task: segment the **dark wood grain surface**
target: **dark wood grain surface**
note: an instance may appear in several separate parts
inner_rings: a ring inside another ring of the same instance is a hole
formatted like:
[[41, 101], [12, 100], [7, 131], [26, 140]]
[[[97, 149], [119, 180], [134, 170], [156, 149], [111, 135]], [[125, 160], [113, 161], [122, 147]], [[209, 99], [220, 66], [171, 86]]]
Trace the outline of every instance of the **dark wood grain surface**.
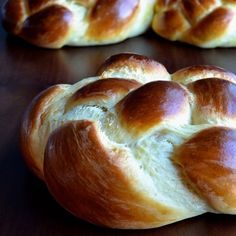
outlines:
[[211, 64], [223, 67], [236, 73], [236, 49], [217, 49], [205, 50], [178, 43], [171, 43], [159, 38], [150, 32], [145, 35], [131, 39], [117, 45], [79, 48], [67, 47], [60, 50], [52, 50], [36, 48], [8, 35], [0, 27], [0, 235], [70, 235], [124, 235], [128, 236], [139, 235], [166, 235], [170, 236], [205, 235], [236, 235], [236, 216], [217, 215], [207, 214], [157, 229], [136, 231], [114, 230], [100, 228], [78, 220], [63, 209], [53, 200], [44, 184], [30, 173], [23, 162], [18, 142], [20, 122], [23, 113], [33, 97], [48, 86], [59, 83], [74, 83], [84, 77], [95, 75], [99, 65], [108, 57], [119, 52], [132, 52], [146, 55], [157, 60], [165, 65], [170, 72], [189, 65], [198, 64]]

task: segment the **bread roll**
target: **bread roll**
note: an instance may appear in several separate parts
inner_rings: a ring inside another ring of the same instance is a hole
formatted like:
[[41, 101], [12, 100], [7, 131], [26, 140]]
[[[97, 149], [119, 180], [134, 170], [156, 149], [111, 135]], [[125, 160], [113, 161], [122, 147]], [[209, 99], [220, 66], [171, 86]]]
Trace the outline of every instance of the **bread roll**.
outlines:
[[46, 183], [49, 190], [59, 204], [79, 218], [97, 225], [114, 228], [131, 229], [140, 229], [158, 227], [208, 212], [236, 214], [236, 83], [236, 75], [216, 66], [194, 66], [182, 69], [170, 75], [163, 65], [151, 59], [136, 54], [120, 54], [110, 58], [102, 65], [97, 76], [84, 79], [73, 85], [56, 85], [45, 90], [33, 100], [24, 117], [21, 132], [21, 146], [26, 163], [33, 172]]

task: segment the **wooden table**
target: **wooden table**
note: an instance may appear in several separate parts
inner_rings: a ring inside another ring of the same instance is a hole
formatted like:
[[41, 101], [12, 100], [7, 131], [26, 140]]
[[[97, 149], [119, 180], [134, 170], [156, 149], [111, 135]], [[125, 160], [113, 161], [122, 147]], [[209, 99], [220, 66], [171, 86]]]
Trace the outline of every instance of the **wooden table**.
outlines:
[[66, 47], [60, 50], [50, 50], [37, 48], [7, 35], [2, 28], [0, 30], [0, 147], [0, 235], [18, 235], [106, 235], [166, 235], [170, 236], [195, 235], [236, 235], [236, 216], [231, 216], [207, 214], [157, 229], [137, 231], [128, 231], [103, 229], [78, 220], [63, 209], [53, 200], [44, 184], [30, 173], [23, 162], [18, 142], [19, 130], [22, 114], [34, 96], [44, 89], [51, 85], [59, 83], [73, 83], [84, 77], [95, 75], [100, 64], [110, 55], [122, 52], [133, 52], [146, 55], [155, 59], [164, 64], [171, 73], [183, 67], [195, 64], [212, 64], [223, 67], [236, 73], [236, 49], [217, 49], [205, 50], [178, 43], [171, 43], [159, 38], [150, 32], [143, 36], [131, 39], [119, 44], [110, 46], [76, 48]]

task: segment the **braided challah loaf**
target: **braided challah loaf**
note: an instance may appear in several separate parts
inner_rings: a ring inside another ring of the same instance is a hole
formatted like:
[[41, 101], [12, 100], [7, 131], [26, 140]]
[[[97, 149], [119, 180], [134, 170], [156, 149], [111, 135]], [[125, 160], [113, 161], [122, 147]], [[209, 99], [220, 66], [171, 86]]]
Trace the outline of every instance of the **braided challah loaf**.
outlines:
[[119, 42], [127, 38], [135, 36], [144, 32], [150, 24], [153, 14], [153, 8], [155, 0], [8, 0], [3, 8], [3, 24], [8, 31], [19, 36], [33, 44], [44, 47], [53, 48], [59, 48], [65, 45], [92, 45], [105, 44]]
[[152, 26], [156, 33], [165, 38], [172, 40], [178, 40], [199, 46], [208, 48], [219, 47], [229, 47], [236, 46], [236, 35], [235, 31], [236, 21], [236, 0], [202, 0], [204, 1], [195, 0], [191, 1], [187, 0], [7, 0], [3, 8], [3, 24], [8, 32], [19, 36], [29, 42], [39, 46], [51, 48], [59, 48], [65, 45], [78, 45], [76, 46], [107, 44], [119, 42], [127, 38], [141, 34], [148, 29], [153, 21]]
[[50, 192], [61, 205], [78, 217], [98, 225], [116, 228], [146, 228], [157, 227], [208, 212], [236, 214], [236, 206], [236, 75], [220, 68], [212, 66], [194, 66], [180, 70], [171, 75], [167, 71], [164, 66], [155, 61], [139, 55], [129, 54], [122, 54], [110, 57], [99, 70], [99, 76], [85, 79], [73, 85], [56, 85], [44, 91], [33, 100], [25, 115], [21, 135], [21, 144], [25, 159], [30, 169], [46, 183]]

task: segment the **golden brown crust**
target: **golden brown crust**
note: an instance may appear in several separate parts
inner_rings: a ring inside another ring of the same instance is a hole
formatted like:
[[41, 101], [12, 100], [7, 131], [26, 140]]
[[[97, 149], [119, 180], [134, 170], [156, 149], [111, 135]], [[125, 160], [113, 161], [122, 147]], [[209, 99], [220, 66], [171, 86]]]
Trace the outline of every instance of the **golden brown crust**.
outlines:
[[36, 1], [8, 0], [3, 8], [3, 24], [7, 31], [8, 31], [19, 36], [33, 44], [44, 47], [54, 48], [57, 47], [61, 47], [64, 43], [67, 37], [70, 33], [70, 27], [72, 23], [73, 17], [72, 12], [68, 9], [63, 6], [56, 4], [51, 1], [44, 0]]
[[135, 135], [139, 135], [145, 132], [149, 129], [155, 126], [160, 125], [160, 123], [166, 122], [171, 123], [172, 120], [176, 120], [181, 115], [185, 114], [187, 118], [190, 112], [189, 108], [189, 104], [187, 92], [178, 84], [173, 82], [165, 81], [158, 81], [149, 83], [130, 93], [122, 100], [117, 104], [116, 109], [118, 116], [123, 127]]
[[140, 0], [98, 0], [94, 6], [91, 10], [89, 14], [89, 20], [90, 24], [86, 33], [87, 37], [96, 39], [97, 40], [105, 38], [108, 39], [120, 34], [123, 30], [129, 26], [131, 21], [137, 13], [139, 5]]
[[28, 40], [34, 44], [41, 46], [54, 47], [54, 45], [58, 46], [63, 44], [66, 36], [69, 34], [70, 27], [71, 21], [72, 23], [73, 17], [72, 12], [66, 8], [58, 5], [54, 5], [48, 7], [33, 15], [29, 17], [25, 20], [20, 33], [20, 36], [25, 39]]
[[209, 129], [204, 130], [193, 137], [181, 146], [176, 160], [181, 166], [182, 172], [188, 177], [191, 182], [197, 189], [199, 194], [205, 197], [215, 209], [221, 212], [235, 214], [236, 212], [236, 130], [230, 128], [220, 127], [214, 127]]

